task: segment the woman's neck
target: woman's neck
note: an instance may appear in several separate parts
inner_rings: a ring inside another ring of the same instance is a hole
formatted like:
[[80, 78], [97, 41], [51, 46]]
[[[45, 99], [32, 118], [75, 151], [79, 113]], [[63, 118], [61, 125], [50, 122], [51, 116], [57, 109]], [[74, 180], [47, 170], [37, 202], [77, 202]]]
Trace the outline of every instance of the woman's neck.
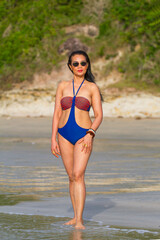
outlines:
[[77, 76], [74, 75], [74, 82], [76, 83], [80, 83], [84, 80], [84, 76], [79, 76], [81, 77]]

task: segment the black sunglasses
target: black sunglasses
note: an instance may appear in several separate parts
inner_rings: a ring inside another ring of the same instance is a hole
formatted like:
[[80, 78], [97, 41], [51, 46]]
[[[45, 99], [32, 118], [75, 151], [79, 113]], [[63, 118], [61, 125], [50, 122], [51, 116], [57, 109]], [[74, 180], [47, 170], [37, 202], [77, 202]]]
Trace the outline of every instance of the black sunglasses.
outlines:
[[87, 64], [87, 62], [83, 61], [79, 63], [80, 62], [75, 61], [77, 62], [73, 62], [72, 65], [75, 67], [79, 66], [80, 63], [81, 65], [82, 66], [86, 66]]

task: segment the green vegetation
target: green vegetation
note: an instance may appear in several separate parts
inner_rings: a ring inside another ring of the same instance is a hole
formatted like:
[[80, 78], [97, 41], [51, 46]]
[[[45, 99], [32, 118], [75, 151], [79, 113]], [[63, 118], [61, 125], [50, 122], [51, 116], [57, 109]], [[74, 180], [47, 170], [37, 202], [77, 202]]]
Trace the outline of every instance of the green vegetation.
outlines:
[[65, 34], [64, 27], [76, 24], [86, 24], [91, 23], [96, 24], [99, 28], [99, 36], [95, 38], [89, 38], [81, 35], [79, 37], [82, 42], [90, 46], [90, 53], [91, 59], [96, 59], [103, 56], [106, 59], [110, 59], [116, 56], [119, 49], [125, 49], [124, 56], [120, 59], [118, 63], [112, 63], [111, 69], [115, 69], [124, 74], [123, 83], [116, 86], [136, 86], [140, 89], [145, 89], [156, 88], [160, 90], [160, 70], [159, 66], [160, 62], [160, 52], [159, 48], [160, 44], [160, 2], [157, 0], [115, 0], [101, 1], [103, 6], [97, 5], [103, 12], [103, 14], [98, 15], [99, 10], [96, 9], [97, 1], [93, 1], [91, 8], [88, 0], [27, 0], [1, 0], [0, 5], [0, 65], [0, 85], [2, 89], [11, 89], [14, 82], [22, 82], [25, 80], [32, 80], [33, 73], [44, 71], [49, 73], [53, 66], [58, 67], [59, 62], [67, 57], [57, 52], [60, 45], [72, 36]]
[[15, 0], [1, 0], [0, 5], [0, 39], [1, 43], [0, 48], [0, 85], [6, 87], [10, 88], [13, 82], [19, 82], [31, 79], [34, 72], [46, 71], [50, 71], [53, 66], [57, 64], [62, 58], [58, 52], [58, 47], [66, 38], [62, 27], [74, 24], [79, 23], [79, 14], [82, 2], [81, 0], [73, 1], [47, 0], [23, 0], [19, 1]]
[[129, 47], [125, 53], [123, 57], [118, 64], [112, 66], [112, 68], [115, 68], [120, 72], [124, 73], [123, 82], [115, 85], [116, 87], [129, 86], [133, 87], [140, 89], [150, 89], [154, 90], [155, 86], [160, 90], [160, 71], [159, 67], [160, 59], [160, 52], [159, 48], [160, 44], [160, 34], [159, 30], [160, 26], [160, 2], [153, 0], [152, 1], [136, 0], [121, 0], [117, 1], [113, 0], [109, 8], [105, 10], [104, 20], [100, 25], [100, 39], [104, 38], [109, 43], [106, 46], [106, 52], [103, 48], [103, 55], [107, 57], [108, 56], [107, 52], [110, 51], [107, 46], [111, 46], [111, 53], [113, 50], [113, 44], [116, 52], [118, 48]]

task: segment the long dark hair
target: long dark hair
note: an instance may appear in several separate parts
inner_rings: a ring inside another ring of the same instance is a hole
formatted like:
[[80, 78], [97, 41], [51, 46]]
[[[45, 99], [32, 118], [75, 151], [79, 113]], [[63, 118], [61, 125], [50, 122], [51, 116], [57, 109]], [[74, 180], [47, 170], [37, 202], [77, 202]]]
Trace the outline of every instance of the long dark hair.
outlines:
[[[88, 66], [87, 70], [85, 74], [85, 78], [87, 81], [95, 83], [95, 78], [91, 71], [91, 65], [90, 60], [88, 55], [85, 51], [79, 50], [75, 50], [77, 51], [73, 51], [69, 56], [67, 66], [68, 64], [68, 66], [71, 71], [72, 72], [73, 72], [70, 67], [72, 61], [72, 57], [75, 55], [81, 55], [85, 56], [86, 60], [88, 64]], [[101, 100], [103, 101], [103, 97], [100, 91]]]

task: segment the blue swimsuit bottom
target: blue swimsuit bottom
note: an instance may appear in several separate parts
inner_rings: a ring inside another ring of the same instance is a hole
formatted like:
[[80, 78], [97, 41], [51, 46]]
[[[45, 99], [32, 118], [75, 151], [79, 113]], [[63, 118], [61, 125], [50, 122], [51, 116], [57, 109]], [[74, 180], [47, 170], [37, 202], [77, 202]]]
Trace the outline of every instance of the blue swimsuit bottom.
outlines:
[[58, 133], [71, 143], [74, 145], [78, 140], [86, 135], [86, 132], [90, 129], [86, 128], [83, 128], [79, 126], [76, 122], [75, 117], [75, 102], [76, 96], [84, 81], [85, 80], [83, 80], [76, 93], [75, 95], [74, 84], [74, 80], [73, 83], [73, 92], [74, 98], [73, 96], [72, 104], [70, 112], [69, 117], [66, 124], [62, 128], [58, 128]]

